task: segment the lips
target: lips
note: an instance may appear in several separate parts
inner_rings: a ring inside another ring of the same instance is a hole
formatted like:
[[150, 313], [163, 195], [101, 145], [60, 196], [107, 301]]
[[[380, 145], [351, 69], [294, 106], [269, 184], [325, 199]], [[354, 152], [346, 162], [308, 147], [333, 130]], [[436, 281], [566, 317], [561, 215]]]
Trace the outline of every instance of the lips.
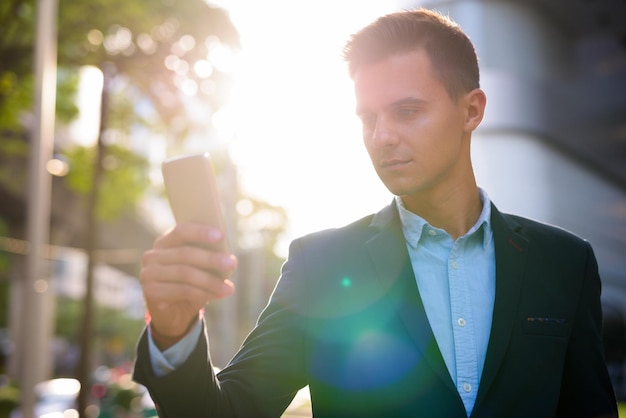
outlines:
[[380, 161], [379, 165], [381, 168], [388, 169], [400, 168], [405, 165], [411, 162], [411, 159], [393, 158], [387, 158], [389, 159], [384, 159]]

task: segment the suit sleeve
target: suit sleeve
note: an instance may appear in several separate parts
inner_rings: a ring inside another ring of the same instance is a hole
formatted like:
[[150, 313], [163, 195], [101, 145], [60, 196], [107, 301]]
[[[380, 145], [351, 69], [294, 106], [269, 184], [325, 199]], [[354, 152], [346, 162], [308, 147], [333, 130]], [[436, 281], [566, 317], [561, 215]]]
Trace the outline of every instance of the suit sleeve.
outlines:
[[186, 417], [217, 417], [221, 418], [280, 417], [299, 389], [306, 385], [305, 356], [306, 317], [303, 313], [306, 306], [306, 280], [302, 276], [303, 264], [297, 241], [291, 244], [289, 259], [283, 267], [282, 273], [268, 305], [262, 313], [254, 330], [250, 333], [233, 359], [221, 372], [215, 374], [210, 359], [206, 329], [201, 335], [193, 352], [181, 366], [165, 376], [157, 377], [152, 370], [146, 331], [139, 341], [134, 376], [135, 380], [147, 387], [161, 417], [175, 418]]
[[579, 297], [575, 320], [570, 341], [567, 350], [559, 404], [558, 417], [618, 417], [617, 406], [611, 382], [606, 368], [602, 343], [602, 313], [600, 300], [601, 286], [597, 263], [591, 246], [585, 241], [585, 274]]
[[137, 357], [133, 379], [147, 387], [154, 402], [160, 417], [223, 416], [227, 418], [228, 414], [220, 415], [212, 415], [204, 413], [210, 405], [217, 410], [228, 410], [228, 406], [223, 403], [227, 401], [219, 393], [219, 384], [213, 370], [208, 351], [206, 331], [202, 333], [192, 353], [184, 363], [171, 372], [163, 376], [157, 376], [153, 370], [150, 357], [148, 334], [146, 329], [140, 339], [137, 349]]

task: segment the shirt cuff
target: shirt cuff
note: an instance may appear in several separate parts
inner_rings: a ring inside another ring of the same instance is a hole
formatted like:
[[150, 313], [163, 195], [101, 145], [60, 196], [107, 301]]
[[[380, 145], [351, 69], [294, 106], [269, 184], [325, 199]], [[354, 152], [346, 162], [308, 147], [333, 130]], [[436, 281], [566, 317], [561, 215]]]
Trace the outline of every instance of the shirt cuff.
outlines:
[[148, 326], [148, 341], [151, 363], [154, 374], [159, 378], [171, 372], [184, 363], [195, 349], [198, 339], [202, 331], [203, 324], [202, 320], [197, 322], [187, 334], [187, 335], [175, 344], [162, 352], [157, 346], [153, 338], [151, 329]]

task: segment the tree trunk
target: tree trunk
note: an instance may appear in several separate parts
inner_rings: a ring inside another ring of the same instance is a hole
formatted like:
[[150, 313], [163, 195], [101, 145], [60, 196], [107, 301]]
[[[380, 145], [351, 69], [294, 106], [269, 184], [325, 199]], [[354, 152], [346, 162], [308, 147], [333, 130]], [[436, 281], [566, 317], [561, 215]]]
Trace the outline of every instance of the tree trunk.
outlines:
[[94, 254], [98, 244], [98, 223], [96, 214], [99, 198], [99, 192], [101, 180], [103, 173], [103, 163], [105, 148], [103, 137], [106, 127], [109, 76], [104, 68], [103, 70], [104, 79], [101, 100], [101, 111], [100, 126], [94, 159], [94, 166], [92, 188], [87, 198], [86, 213], [85, 248], [87, 255], [87, 262], [85, 290], [80, 338], [80, 356], [76, 371], [76, 375], [81, 384], [78, 400], [78, 411], [81, 418], [87, 418], [86, 409], [89, 404], [89, 398], [91, 386], [92, 343], [94, 339], [94, 324], [95, 318], [94, 311], [94, 271], [95, 263]]

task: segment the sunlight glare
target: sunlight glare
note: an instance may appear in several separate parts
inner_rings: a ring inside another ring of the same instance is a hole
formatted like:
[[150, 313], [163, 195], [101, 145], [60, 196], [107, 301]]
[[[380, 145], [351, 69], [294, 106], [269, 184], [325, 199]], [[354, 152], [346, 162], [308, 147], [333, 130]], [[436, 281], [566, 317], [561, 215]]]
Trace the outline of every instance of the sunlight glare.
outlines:
[[301, 3], [284, 0], [263, 1], [210, 1], [227, 9], [241, 36], [242, 47], [230, 109], [236, 132], [231, 137], [230, 150], [238, 169], [244, 192], [286, 209], [290, 220], [289, 238], [323, 228], [337, 226], [379, 209], [390, 201], [390, 196], [375, 175], [361, 141], [360, 125], [354, 113], [352, 84], [341, 56], [341, 50], [349, 35], [378, 16], [392, 10], [392, 1], [335, 0]]
[[193, 68], [196, 75], [201, 78], [206, 78], [210, 77], [213, 72], [213, 67], [210, 62], [211, 61], [205, 60], [199, 60], [194, 63], [194, 64]]
[[103, 73], [99, 68], [92, 66], [85, 66], [80, 68], [79, 73], [79, 83], [76, 101], [79, 112], [78, 117], [71, 123], [69, 128], [71, 140], [76, 144], [84, 146], [90, 146], [96, 143], [99, 134], [100, 120], [101, 98], [104, 80]]

